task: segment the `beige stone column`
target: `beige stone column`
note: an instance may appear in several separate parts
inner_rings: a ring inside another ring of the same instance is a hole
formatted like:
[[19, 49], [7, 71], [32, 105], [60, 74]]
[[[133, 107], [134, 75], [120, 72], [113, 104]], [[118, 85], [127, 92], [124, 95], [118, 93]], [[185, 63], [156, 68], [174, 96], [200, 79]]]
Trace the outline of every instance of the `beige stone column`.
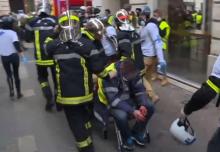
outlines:
[[0, 15], [4, 15], [9, 13], [10, 11], [9, 1], [7, 0], [0, 0]]
[[212, 14], [211, 27], [211, 49], [210, 53], [208, 57], [208, 62], [207, 75], [209, 75], [212, 69], [214, 63], [217, 57], [220, 53], [220, 27], [219, 29], [220, 25], [220, 0], [213, 0]]

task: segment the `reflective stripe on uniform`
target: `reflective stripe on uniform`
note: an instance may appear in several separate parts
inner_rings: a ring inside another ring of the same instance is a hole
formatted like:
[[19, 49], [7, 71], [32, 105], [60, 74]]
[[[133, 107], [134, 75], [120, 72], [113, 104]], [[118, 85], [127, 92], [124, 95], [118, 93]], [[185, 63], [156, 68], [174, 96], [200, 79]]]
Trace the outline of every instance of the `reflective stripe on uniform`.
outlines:
[[[69, 20], [69, 18], [66, 16], [62, 16], [64, 17], [59, 18], [59, 23], [61, 23], [65, 21]], [[72, 15], [70, 17], [70, 20], [74, 20], [79, 21], [79, 17]]]
[[214, 84], [214, 83], [209, 80], [207, 80], [207, 84], [218, 94], [220, 94], [220, 88]]
[[[128, 100], [130, 97], [130, 95], [128, 94], [122, 94], [120, 97], [120, 101], [124, 100]], [[127, 91], [128, 91], [128, 90], [127, 89]]]
[[135, 96], [139, 96], [145, 94], [145, 92], [139, 92], [135, 94]]
[[86, 35], [90, 40], [94, 41], [95, 39], [92, 34], [82, 28], [81, 31], [81, 33]]
[[75, 58], [80, 59], [81, 57], [79, 54], [75, 53], [72, 53], [68, 54], [59, 54], [52, 56], [57, 60], [68, 59]]
[[118, 98], [117, 98], [110, 104], [114, 107], [118, 105], [118, 103], [122, 100]]
[[132, 42], [128, 39], [121, 39], [123, 40], [119, 40], [118, 43], [119, 44], [126, 43], [130, 43]]
[[107, 106], [108, 104], [107, 98], [106, 97], [104, 93], [103, 86], [103, 80], [100, 78], [98, 78], [98, 97], [100, 102]]
[[106, 87], [105, 90], [105, 92], [118, 92], [118, 88], [114, 87]]
[[43, 88], [49, 86], [48, 82], [44, 82], [40, 83], [41, 88]]
[[91, 51], [90, 56], [96, 55], [101, 53], [96, 49], [95, 49]]
[[80, 60], [82, 68], [83, 68], [84, 74], [84, 82], [85, 94], [86, 96], [89, 95], [89, 83], [88, 80], [89, 82], [88, 78], [89, 79], [88, 75], [88, 71], [86, 65], [85, 64], [86, 62], [84, 58], [81, 58]]
[[36, 64], [38, 65], [45, 66], [54, 65], [54, 61], [52, 60], [36, 60]]
[[55, 28], [52, 26], [41, 26], [37, 27], [34, 27], [33, 29], [38, 31], [43, 30], [53, 30]]
[[53, 40], [52, 38], [48, 37], [47, 37], [45, 41], [45, 43], [47, 43]]
[[85, 128], [88, 129], [92, 128], [92, 125], [90, 121], [89, 121], [85, 124]]
[[[59, 95], [57, 97], [57, 102], [65, 105], [76, 105], [88, 102], [91, 102], [93, 98], [93, 93], [90, 94], [86, 96], [76, 97], [62, 97]], [[59, 93], [59, 91], [57, 92]]]
[[81, 149], [87, 147], [91, 144], [92, 144], [92, 140], [91, 137], [89, 137], [85, 140], [80, 142], [77, 142], [77, 147]]
[[36, 54], [37, 60], [41, 60], [41, 55], [40, 42], [40, 37], [39, 30], [36, 30], [35, 33], [35, 42]]

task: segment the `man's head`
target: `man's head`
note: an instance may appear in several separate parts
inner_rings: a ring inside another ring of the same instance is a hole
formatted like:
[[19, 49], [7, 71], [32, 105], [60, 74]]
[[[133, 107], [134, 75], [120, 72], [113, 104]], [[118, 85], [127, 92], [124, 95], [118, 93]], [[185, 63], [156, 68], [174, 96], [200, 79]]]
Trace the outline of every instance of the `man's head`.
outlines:
[[130, 59], [125, 60], [120, 62], [120, 66], [119, 69], [120, 67], [120, 72], [119, 72], [123, 80], [128, 81], [132, 80], [133, 79], [138, 75], [138, 71], [135, 66], [134, 62]]
[[145, 22], [149, 20], [150, 19], [151, 11], [150, 7], [146, 5], [141, 13], [141, 20], [142, 18]]
[[153, 17], [157, 19], [159, 22], [162, 18], [162, 13], [159, 9], [155, 9], [157, 10], [154, 10], [153, 15]]
[[96, 18], [93, 18], [91, 19], [87, 22], [85, 26], [85, 30], [89, 32], [93, 38], [97, 40], [101, 40], [104, 33], [104, 30], [105, 28], [103, 24], [100, 20]]
[[75, 12], [69, 10], [64, 12], [59, 16], [59, 17], [58, 21], [61, 29], [60, 35], [60, 39], [64, 42], [71, 41], [69, 40], [73, 41], [77, 41], [80, 37], [81, 35], [80, 26], [80, 22], [79, 18]]
[[122, 10], [117, 11], [115, 17], [115, 23], [118, 29], [118, 30], [123, 31], [133, 31], [135, 30], [133, 26], [130, 24], [128, 12], [124, 9], [120, 9]]
[[142, 9], [141, 8], [136, 8], [135, 11], [138, 17], [141, 13], [142, 11]]
[[49, 15], [50, 15], [51, 11], [51, 6], [48, 0], [43, 0], [38, 4], [37, 9], [38, 15], [44, 14]]

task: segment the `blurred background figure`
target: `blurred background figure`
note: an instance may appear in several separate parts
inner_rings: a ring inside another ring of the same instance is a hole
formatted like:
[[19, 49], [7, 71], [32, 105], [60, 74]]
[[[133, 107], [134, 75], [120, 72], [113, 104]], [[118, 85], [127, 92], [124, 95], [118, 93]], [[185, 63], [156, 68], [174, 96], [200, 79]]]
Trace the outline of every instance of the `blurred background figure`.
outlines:
[[8, 16], [5, 16], [1, 18], [0, 40], [0, 55], [2, 60], [2, 64], [6, 73], [7, 77], [7, 80], [9, 88], [9, 96], [13, 99], [15, 93], [14, 92], [14, 81], [15, 83], [15, 84], [17, 96], [18, 99], [22, 97], [20, 80], [19, 73], [19, 56], [18, 54], [22, 55], [23, 50], [22, 52], [20, 45], [17, 34], [13, 29], [13, 28], [15, 21], [12, 17]]
[[196, 16], [196, 26], [198, 30], [201, 30], [201, 28], [203, 20], [202, 12], [200, 10]]

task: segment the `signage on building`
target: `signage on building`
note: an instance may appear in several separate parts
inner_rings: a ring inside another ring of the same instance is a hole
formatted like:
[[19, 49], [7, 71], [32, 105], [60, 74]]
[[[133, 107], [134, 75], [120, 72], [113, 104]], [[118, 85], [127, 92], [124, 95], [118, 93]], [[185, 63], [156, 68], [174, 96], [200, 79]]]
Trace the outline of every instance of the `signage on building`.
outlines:
[[[87, 6], [91, 6], [92, 4], [92, 0], [66, 0], [68, 1], [64, 0], [53, 0], [54, 6], [54, 13], [56, 16], [60, 14], [66, 10], [67, 10], [67, 7], [78, 7], [86, 5]], [[68, 3], [70, 4], [67, 4]]]

